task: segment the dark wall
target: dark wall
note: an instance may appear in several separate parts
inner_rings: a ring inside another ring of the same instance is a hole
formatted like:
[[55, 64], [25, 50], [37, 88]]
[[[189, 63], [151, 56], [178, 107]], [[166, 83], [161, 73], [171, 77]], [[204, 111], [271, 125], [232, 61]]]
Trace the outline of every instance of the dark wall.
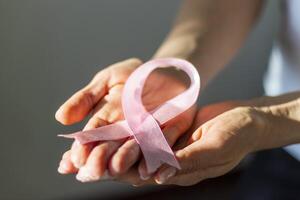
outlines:
[[[109, 64], [133, 56], [147, 60], [159, 45], [168, 31], [179, 4], [180, 0], [154, 0], [150, 1], [132, 0], [105, 0], [101, 1], [93, 0], [84, 1], [74, 0], [18, 0], [0, 0], [0, 117], [1, 132], [0, 149], [1, 168], [0, 175], [0, 199], [47, 199], [86, 196], [97, 193], [102, 197], [107, 197], [113, 194], [125, 195], [129, 192], [141, 192], [149, 188], [136, 189], [124, 184], [105, 182], [90, 184], [79, 184], [72, 175], [66, 177], [58, 175], [56, 169], [62, 152], [69, 147], [70, 142], [56, 137], [58, 133], [76, 130], [80, 128], [82, 124], [71, 127], [63, 127], [54, 120], [54, 114], [59, 105], [74, 92], [86, 84], [95, 73]], [[262, 91], [261, 82], [262, 74], [267, 64], [269, 52], [272, 42], [276, 22], [277, 10], [276, 3], [272, 1], [260, 24], [251, 35], [242, 51], [230, 65], [209, 87], [202, 95], [201, 104], [235, 98], [247, 98], [260, 95]]]

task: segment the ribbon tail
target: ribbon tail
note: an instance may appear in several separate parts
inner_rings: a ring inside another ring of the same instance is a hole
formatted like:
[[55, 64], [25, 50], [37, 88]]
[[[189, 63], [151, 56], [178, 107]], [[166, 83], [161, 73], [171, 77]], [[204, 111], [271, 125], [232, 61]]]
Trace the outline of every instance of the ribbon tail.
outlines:
[[[172, 150], [170, 149], [172, 151], [159, 150], [161, 151], [153, 152], [145, 150], [143, 150], [142, 149], [146, 163], [148, 173], [151, 174], [155, 172], [161, 165], [165, 163], [178, 169], [181, 169], [180, 165], [175, 156]], [[143, 147], [141, 148], [143, 149]]]
[[159, 126], [159, 125], [151, 115], [147, 115], [149, 116], [144, 120], [142, 124], [139, 124], [139, 129], [134, 132], [138, 134], [134, 134], [136, 140], [139, 144], [144, 156], [146, 163], [148, 173], [152, 173], [156, 171], [164, 162], [176, 168], [180, 169], [180, 166], [172, 150], [164, 136]]
[[58, 135], [59, 137], [72, 138], [76, 140], [81, 144], [84, 144], [97, 141], [101, 141], [116, 140], [126, 138], [132, 136], [131, 131], [126, 121], [122, 121], [113, 124], [86, 131], [80, 131], [70, 134], [62, 134]]

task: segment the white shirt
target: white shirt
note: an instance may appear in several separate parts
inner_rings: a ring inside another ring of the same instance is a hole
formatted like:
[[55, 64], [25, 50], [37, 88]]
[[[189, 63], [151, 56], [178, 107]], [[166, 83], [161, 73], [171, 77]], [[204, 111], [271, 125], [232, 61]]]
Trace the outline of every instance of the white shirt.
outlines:
[[[300, 91], [300, 0], [285, 0], [281, 2], [282, 4], [282, 8], [280, 30], [278, 39], [274, 45], [270, 59], [269, 67], [265, 77], [264, 82], [265, 93], [268, 95], [273, 96], [294, 91]], [[295, 145], [291, 145], [285, 148], [289, 153], [300, 161], [300, 143]], [[300, 135], [300, 129], [299, 132]]]

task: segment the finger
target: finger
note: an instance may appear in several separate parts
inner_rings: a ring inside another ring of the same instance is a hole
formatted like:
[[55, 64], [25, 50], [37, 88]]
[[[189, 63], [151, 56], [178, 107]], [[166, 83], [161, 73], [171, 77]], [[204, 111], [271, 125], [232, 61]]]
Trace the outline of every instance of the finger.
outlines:
[[[202, 128], [196, 128], [197, 125], [193, 125], [191, 129], [191, 130], [186, 134], [190, 137], [186, 139], [188, 140], [187, 144], [189, 145], [199, 140], [200, 140], [200, 139], [202, 136]], [[195, 130], [194, 132], [192, 131]]]
[[[172, 127], [167, 127], [163, 130], [164, 134], [165, 137], [169, 145], [172, 147], [181, 134], [180, 126], [174, 126]], [[138, 167], [139, 175], [140, 173], [140, 178], [143, 180], [148, 180], [152, 175], [153, 174], [149, 174], [147, 169], [145, 160], [143, 158]]]
[[81, 167], [76, 177], [78, 181], [87, 182], [96, 181], [100, 179], [105, 173], [107, 166], [107, 162], [113, 152], [117, 150], [117, 148], [123, 143], [119, 143], [112, 141], [108, 142], [102, 143], [93, 148], [87, 160], [85, 166]]
[[[111, 88], [110, 88], [108, 93], [95, 107], [93, 111], [93, 115], [90, 120], [93, 120], [93, 118], [99, 118], [109, 123], [113, 123], [115, 122], [123, 119], [122, 102], [121, 103], [122, 91], [125, 85], [118, 84], [120, 85], [116, 85]], [[88, 121], [87, 126], [89, 126], [89, 122]]]
[[[134, 139], [130, 139], [123, 144], [113, 156], [110, 163], [110, 170], [111, 174], [115, 175], [119, 175], [125, 173], [131, 166], [135, 164], [141, 154], [141, 152], [139, 146]], [[175, 126], [165, 127], [163, 131], [164, 135], [170, 146], [173, 146], [174, 144], [181, 134], [183, 125], [182, 127], [179, 122], [178, 124], [177, 122], [177, 126]], [[145, 180], [149, 178], [150, 176], [147, 172], [145, 164], [140, 164], [139, 170], [141, 175], [141, 178]]]
[[70, 159], [70, 150], [66, 152], [63, 155], [62, 160], [61, 160], [58, 168], [58, 172], [62, 174], [67, 174], [76, 173], [77, 171], [77, 170], [73, 165]]
[[[94, 102], [98, 101], [105, 93], [107, 92], [103, 93], [103, 87], [106, 87], [102, 83], [107, 82], [106, 78], [110, 75], [105, 75], [104, 71], [108, 71], [110, 74], [114, 75], [107, 84], [110, 89], [108, 94], [105, 99], [98, 104], [95, 110], [96, 115], [91, 118], [87, 124], [84, 130], [95, 128], [107, 124], [106, 121], [113, 122], [122, 119], [121, 107], [115, 103], [114, 99], [120, 99], [121, 92], [122, 86], [117, 84], [124, 83], [130, 74], [137, 66], [141, 64], [141, 61], [137, 59], [129, 59], [122, 62], [117, 63], [109, 68], [111, 70], [104, 70], [97, 74], [89, 85], [80, 92], [77, 93], [78, 96], [74, 95], [74, 97], [69, 100], [69, 104], [67, 103], [63, 106], [59, 110], [56, 115], [58, 119], [66, 124], [74, 123], [74, 119], [69, 123], [64, 117], [71, 113], [74, 113], [72, 110], [78, 111], [77, 107], [72, 106], [72, 102], [75, 102], [75, 105], [79, 105], [78, 107], [85, 110], [82, 115], [80, 114], [78, 115], [80, 119], [84, 117], [89, 112], [87, 108], [95, 107], [94, 106], [95, 103], [89, 104], [93, 106], [87, 105], [92, 101], [87, 101], [86, 106], [82, 106], [81, 102], [87, 99], [91, 93], [98, 94], [98, 98], [95, 98]], [[85, 162], [93, 146], [92, 144], [82, 145], [75, 143], [72, 148], [72, 152], [74, 152], [70, 157], [78, 168], [82, 166]], [[122, 73], [118, 73], [119, 72], [118, 68], [122, 69]], [[108, 120], [100, 120], [104, 118]], [[117, 75], [121, 75], [118, 77]]]
[[132, 167], [125, 173], [117, 177], [116, 180], [120, 182], [128, 183], [136, 187], [143, 186], [143, 185], [156, 184], [153, 178], [151, 178], [147, 180], [141, 180], [138, 172], [136, 168], [137, 167]]
[[[76, 168], [78, 169], [84, 165], [93, 147], [94, 147], [96, 143], [81, 144], [77, 141], [75, 140], [71, 148], [71, 156], [70, 154], [71, 161]], [[84, 130], [88, 130], [102, 126], [107, 125], [107, 122], [97, 117], [92, 117], [94, 118], [91, 118], [85, 127]]]
[[[86, 125], [84, 130], [87, 130], [107, 125], [108, 124], [113, 123], [122, 119], [123, 119], [123, 114], [121, 108], [121, 94], [123, 87], [122, 85], [117, 85], [113, 87], [112, 87], [109, 92], [98, 104], [95, 108], [94, 110], [94, 114], [91, 118]], [[72, 147], [71, 156], [72, 161], [74, 165], [78, 168], [82, 167], [85, 163], [87, 158], [88, 158], [89, 154], [93, 147], [93, 144], [90, 144], [82, 145], [75, 141]]]
[[[133, 139], [128, 141], [122, 146], [118, 150], [113, 156], [110, 163], [110, 173], [114, 175], [119, 175], [125, 173], [131, 166], [135, 164], [139, 157], [141, 153], [140, 149], [137, 143]], [[192, 120], [185, 120], [190, 118], [186, 116], [192, 115], [193, 111], [194, 113], [196, 109], [195, 105], [188, 110], [168, 122], [163, 129], [164, 135], [170, 146], [173, 146], [178, 138], [186, 131], [192, 122]], [[141, 176], [140, 178], [144, 180], [149, 179], [151, 175], [147, 173], [145, 162], [143, 161], [138, 168]]]
[[173, 147], [173, 149], [178, 149], [184, 145], [186, 144], [192, 133], [192, 132], [188, 130], [196, 130], [192, 128], [190, 128], [193, 123], [193, 118], [196, 112], [197, 108], [195, 105], [194, 105], [186, 111], [178, 116], [167, 123], [165, 128], [171, 127], [175, 127], [179, 130], [178, 131], [179, 134], [174, 138], [176, 143], [175, 144]]
[[110, 88], [118, 84], [124, 84], [130, 75], [136, 68], [142, 64], [142, 61], [139, 59], [135, 58], [132, 58], [125, 60], [114, 64], [109, 67], [109, 72], [111, 75], [111, 77], [108, 83], [109, 88]]
[[[177, 159], [180, 164], [181, 168], [182, 169], [178, 170], [173, 167], [167, 166], [168, 165], [163, 165], [158, 171], [155, 177], [156, 182], [160, 184], [163, 184], [167, 182], [176, 175], [176, 176], [190, 174], [200, 170], [201, 169], [209, 168], [210, 167], [216, 163], [215, 160], [218, 159], [215, 152], [214, 147], [215, 146], [211, 145], [202, 144], [202, 141], [199, 140], [176, 152], [175, 154]], [[222, 164], [221, 162], [220, 165]]]
[[[193, 117], [196, 110], [196, 106], [192, 106], [192, 107], [167, 123], [163, 129], [163, 132], [166, 139], [170, 146], [172, 147], [184, 132], [189, 128], [192, 123], [191, 115]], [[148, 173], [144, 159], [140, 162], [138, 169], [139, 173], [140, 173], [140, 177], [142, 180], [146, 180], [150, 178], [152, 175]]]
[[203, 180], [209, 178], [207, 177], [208, 173], [204, 170], [200, 170], [186, 174], [178, 175], [176, 175], [177, 170], [175, 168], [171, 167], [166, 167], [160, 171], [160, 175], [155, 177], [154, 179], [157, 184], [162, 185], [173, 185], [188, 186], [193, 185], [202, 181]]
[[116, 176], [125, 173], [139, 158], [141, 154], [141, 152], [139, 146], [135, 140], [133, 139], [129, 139], [122, 145], [112, 157], [110, 161], [109, 166], [110, 173], [114, 176]]
[[170, 185], [170, 184], [184, 186], [188, 186], [193, 185], [202, 181], [209, 178], [214, 178], [222, 175], [234, 168], [234, 166], [238, 163], [234, 162], [227, 162], [222, 164], [216, 165], [212, 165], [208, 167], [204, 168], [200, 168], [195, 171], [191, 170], [190, 172], [182, 173], [178, 173], [178, 171], [174, 168], [166, 167], [166, 166], [160, 170], [159, 174], [155, 177], [155, 182], [159, 184]]
[[[121, 103], [121, 96], [123, 88], [123, 85], [117, 85], [110, 89], [109, 94], [105, 96], [104, 101], [98, 105], [96, 109], [100, 110], [94, 115], [96, 116], [105, 119], [110, 123], [113, 123], [122, 119], [123, 119], [123, 115]], [[113, 157], [110, 165], [109, 166], [111, 174], [116, 175], [124, 172], [136, 161], [140, 154], [139, 147], [134, 140], [129, 141], [117, 151], [117, 155]], [[120, 145], [120, 142], [117, 143]]]
[[104, 72], [102, 78], [98, 80], [96, 85], [95, 83], [89, 85], [76, 93], [63, 104], [58, 110], [55, 115], [56, 119], [63, 124], [67, 125], [75, 123], [80, 121], [86, 117], [97, 102], [105, 95], [107, 91], [106, 84], [108, 77], [105, 76]]

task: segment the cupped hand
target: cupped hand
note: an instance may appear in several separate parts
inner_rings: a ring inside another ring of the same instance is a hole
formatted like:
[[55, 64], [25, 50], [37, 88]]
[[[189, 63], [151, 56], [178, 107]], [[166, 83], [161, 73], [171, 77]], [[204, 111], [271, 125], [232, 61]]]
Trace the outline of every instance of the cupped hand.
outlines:
[[233, 169], [247, 154], [255, 150], [262, 136], [265, 126], [264, 117], [259, 111], [252, 107], [244, 106], [242, 102], [233, 102], [228, 102], [210, 105], [202, 108], [198, 112], [193, 125], [190, 131], [191, 133], [187, 140], [183, 140], [180, 148], [175, 153], [182, 169], [178, 170], [172, 167], [165, 165], [161, 167], [151, 179], [144, 181], [139, 179], [136, 172], [132, 171], [130, 175], [127, 174], [119, 179], [122, 181], [128, 182], [134, 185], [153, 184], [172, 184], [186, 186], [195, 184], [205, 179], [221, 176]]
[[[123, 119], [121, 103], [121, 97], [123, 88], [126, 81], [129, 76], [142, 62], [138, 59], [133, 58], [114, 64], [99, 72], [88, 85], [76, 93], [59, 108], [56, 114], [56, 119], [63, 124], [68, 125], [78, 122], [82, 120], [91, 114], [90, 118], [84, 129], [85, 130], [91, 129], [110, 124]], [[138, 145], [133, 138], [124, 140], [100, 142], [82, 145], [75, 141], [69, 151], [65, 152], [60, 163], [58, 170], [61, 174], [77, 173], [77, 179], [84, 182], [89, 181], [95, 181], [105, 177], [109, 174], [115, 176], [123, 174], [140, 159], [141, 153]], [[169, 70], [157, 70], [152, 73], [147, 80], [143, 92], [143, 103], [147, 110], [152, 110], [161, 104], [187, 89], [189, 84], [184, 74], [177, 71], [173, 71]], [[166, 123], [162, 129], [167, 140], [171, 146], [175, 143], [178, 138], [191, 126], [196, 110], [195, 105], [192, 108]], [[141, 161], [139, 169], [140, 176], [144, 179], [148, 177], [144, 161]]]
[[[228, 104], [217, 104], [208, 108], [210, 109], [203, 109], [198, 112], [194, 127], [196, 129], [191, 136], [187, 146], [176, 152], [176, 156], [180, 163], [182, 168], [181, 170], [177, 170], [171, 167], [163, 166], [158, 172], [155, 178], [156, 182], [162, 184], [191, 185], [195, 184], [205, 179], [217, 177], [225, 174], [231, 170], [250, 152], [255, 151], [262, 137], [266, 123], [262, 113], [258, 110], [252, 107], [244, 106], [238, 106], [242, 104], [238, 101], [235, 107], [235, 102], [231, 102]], [[214, 114], [217, 114], [217, 110], [219, 110], [221, 114], [204, 123], [205, 117], [212, 117], [207, 111], [214, 110], [214, 106], [216, 110]]]

